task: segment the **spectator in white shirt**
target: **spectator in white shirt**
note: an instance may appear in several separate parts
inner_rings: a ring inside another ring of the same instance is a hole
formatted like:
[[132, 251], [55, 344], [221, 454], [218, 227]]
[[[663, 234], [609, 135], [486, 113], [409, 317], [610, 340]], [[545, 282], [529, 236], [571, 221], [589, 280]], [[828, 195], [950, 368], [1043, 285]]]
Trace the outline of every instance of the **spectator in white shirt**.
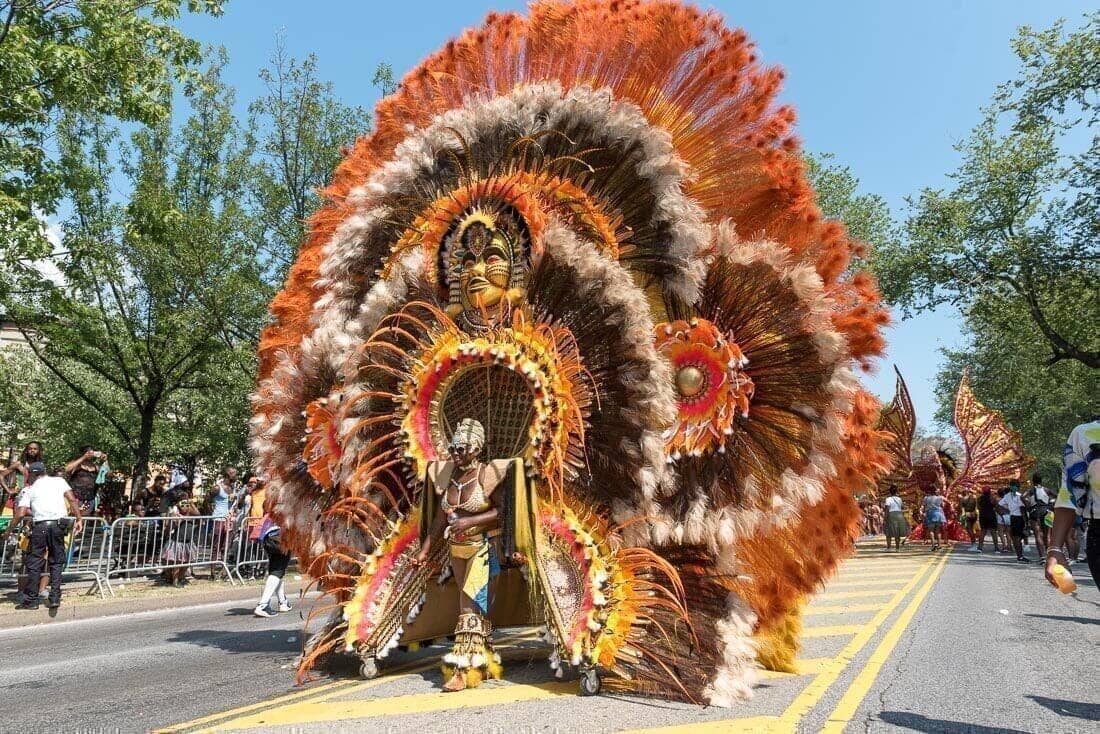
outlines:
[[904, 504], [900, 496], [896, 485], [890, 485], [888, 497], [884, 500], [884, 507], [887, 514], [885, 526], [887, 548], [889, 552], [891, 539], [895, 540], [895, 550], [900, 552], [902, 538], [908, 535], [909, 531], [904, 512]]
[[48, 558], [51, 584], [48, 606], [52, 611], [60, 606], [62, 573], [66, 554], [64, 538], [68, 529], [65, 522], [70, 510], [76, 519], [74, 532], [79, 532], [81, 525], [81, 505], [63, 477], [45, 476], [45, 467], [40, 461], [29, 466], [29, 473], [34, 479], [33, 484], [21, 494], [12, 522], [5, 536], [27, 516], [31, 517], [33, 524], [27, 561], [28, 581], [25, 599], [16, 609], [35, 610], [39, 608], [39, 583]]
[[1028, 559], [1024, 557], [1022, 541], [1026, 530], [1025, 519], [1023, 513], [1023, 502], [1019, 490], [1019, 483], [1016, 479], [1009, 482], [1008, 490], [998, 504], [999, 510], [1002, 516], [1007, 515], [1009, 519], [1010, 535], [1012, 545], [1017, 557], [1017, 562], [1028, 563]]

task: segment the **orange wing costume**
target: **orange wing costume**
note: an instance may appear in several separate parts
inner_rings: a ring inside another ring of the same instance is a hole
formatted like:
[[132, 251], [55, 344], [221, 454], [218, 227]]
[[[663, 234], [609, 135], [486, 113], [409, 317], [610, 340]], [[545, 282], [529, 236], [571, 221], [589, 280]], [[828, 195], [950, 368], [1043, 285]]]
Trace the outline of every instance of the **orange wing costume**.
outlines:
[[881, 327], [889, 320], [870, 276], [847, 271], [859, 244], [818, 212], [793, 131], [794, 111], [775, 100], [784, 74], [762, 64], [744, 31], [727, 29], [717, 15], [673, 2], [533, 2], [528, 14], [493, 14], [415, 67], [376, 109], [376, 131], [356, 143], [336, 172], [262, 337], [252, 443], [289, 540], [327, 596], [317, 611], [302, 671], [342, 647], [372, 662], [394, 648], [450, 633], [438, 599], [455, 592], [439, 556], [426, 568], [407, 563], [420, 545], [420, 526], [437, 510], [422, 481], [429, 463], [443, 455], [456, 422], [470, 416], [485, 425], [488, 458], [515, 460], [505, 488], [505, 544], [523, 552], [527, 568], [502, 573], [493, 623], [547, 623], [554, 665], [596, 672], [610, 688], [721, 705], [748, 694], [759, 666], [792, 670], [802, 604], [852, 549], [860, 515], [852, 494], [870, 489], [888, 466], [874, 423], [879, 407], [855, 377], [882, 352]]
[[[895, 484], [908, 508], [918, 508], [927, 490], [931, 489], [944, 495], [952, 504], [963, 491], [981, 492], [987, 489], [994, 491], [1004, 488], [1011, 479], [1024, 479], [1035, 460], [1024, 452], [1020, 435], [1009, 427], [999, 412], [988, 408], [978, 402], [969, 384], [969, 370], [964, 371], [956, 395], [953, 420], [966, 452], [964, 469], [959, 473], [954, 458], [945, 452], [926, 450], [926, 454], [914, 459], [910, 449], [915, 428], [915, 415], [904, 379], [896, 369], [897, 375], [896, 393], [892, 403], [880, 413], [877, 428], [889, 435], [884, 444], [893, 469], [879, 481], [880, 490]], [[949, 539], [967, 540], [968, 536], [955, 520], [954, 508], [949, 508], [949, 523], [946, 529]], [[923, 527], [917, 525], [910, 537], [923, 539]]]

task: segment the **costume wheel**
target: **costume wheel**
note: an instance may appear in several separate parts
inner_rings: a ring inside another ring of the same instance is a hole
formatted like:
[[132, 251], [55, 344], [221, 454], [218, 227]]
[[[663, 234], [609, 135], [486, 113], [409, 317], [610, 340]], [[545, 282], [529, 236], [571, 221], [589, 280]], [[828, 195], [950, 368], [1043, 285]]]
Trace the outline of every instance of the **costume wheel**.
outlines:
[[375, 678], [379, 675], [379, 671], [376, 658], [372, 656], [362, 658], [360, 669], [359, 668], [360, 676], [364, 679], [371, 679]]
[[598, 674], [595, 668], [588, 668], [582, 672], [580, 680], [580, 691], [581, 695], [588, 696], [596, 695], [600, 692], [601, 686], [601, 682]]

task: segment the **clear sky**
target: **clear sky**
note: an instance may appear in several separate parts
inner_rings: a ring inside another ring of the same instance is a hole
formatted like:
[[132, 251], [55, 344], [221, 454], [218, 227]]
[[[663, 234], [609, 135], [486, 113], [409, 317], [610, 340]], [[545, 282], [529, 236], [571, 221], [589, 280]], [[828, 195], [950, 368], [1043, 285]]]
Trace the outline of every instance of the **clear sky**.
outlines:
[[[739, 2], [712, 0], [697, 4], [720, 11], [729, 25], [743, 27], [757, 43], [764, 61], [785, 67], [788, 80], [781, 97], [798, 109], [800, 134], [808, 151], [831, 152], [861, 180], [863, 190], [883, 195], [897, 217], [906, 213], [905, 198], [927, 186], [940, 187], [959, 161], [951, 146], [969, 133], [997, 84], [1015, 75], [1016, 61], [1008, 44], [1020, 24], [1044, 29], [1063, 16], [1074, 26], [1096, 3], [1073, 0], [835, 0], [831, 2]], [[225, 80], [237, 87], [242, 104], [263, 92], [256, 72], [270, 56], [276, 34], [284, 33], [289, 54], [299, 58], [313, 51], [319, 57], [319, 76], [332, 81], [344, 102], [371, 108], [378, 97], [370, 79], [379, 60], [391, 63], [398, 78], [425, 55], [492, 10], [522, 9], [527, 3], [510, 0], [435, 0], [371, 1], [229, 0], [222, 18], [186, 17], [180, 24], [187, 33], [206, 43], [228, 47], [230, 58]], [[893, 393], [893, 364], [897, 364], [907, 379], [921, 424], [929, 425], [935, 408], [933, 381], [940, 359], [939, 348], [959, 344], [957, 314], [949, 308], [897, 322], [888, 332], [889, 349], [877, 373], [867, 378], [872, 390], [887, 400]]]

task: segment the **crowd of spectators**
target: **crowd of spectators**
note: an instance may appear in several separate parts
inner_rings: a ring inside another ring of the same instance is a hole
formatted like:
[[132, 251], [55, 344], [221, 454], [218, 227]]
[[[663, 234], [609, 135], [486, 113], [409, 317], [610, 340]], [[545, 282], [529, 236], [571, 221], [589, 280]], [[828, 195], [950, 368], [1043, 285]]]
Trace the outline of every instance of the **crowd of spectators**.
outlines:
[[[109, 537], [113, 558], [155, 576], [159, 584], [185, 586], [193, 576], [200, 557], [210, 562], [202, 564], [212, 578], [224, 577], [240, 557], [263, 560], [266, 549], [261, 542], [265, 492], [261, 478], [251, 475], [242, 482], [236, 467], [227, 466], [206, 490], [175, 465], [153, 474], [146, 486], [114, 490], [107, 454], [86, 445], [70, 461], [49, 463], [41, 443], [33, 440], [5, 466], [0, 466], [0, 530], [3, 534], [0, 557], [8, 568], [22, 568], [17, 604], [30, 598], [27, 569], [40, 562], [44, 568], [50, 555], [69, 554], [91, 551], [79, 548], [80, 529], [114, 527]], [[32, 541], [34, 530], [45, 521], [34, 515], [30, 501], [34, 486], [46, 477], [55, 482], [71, 500], [63, 518], [50, 518], [60, 528], [67, 545], [36, 549]], [[257, 575], [263, 573], [260, 562], [242, 570]], [[48, 577], [37, 582], [44, 591]], [[73, 517], [84, 517], [84, 522], [73, 522]], [[213, 560], [224, 559], [224, 565]]]

